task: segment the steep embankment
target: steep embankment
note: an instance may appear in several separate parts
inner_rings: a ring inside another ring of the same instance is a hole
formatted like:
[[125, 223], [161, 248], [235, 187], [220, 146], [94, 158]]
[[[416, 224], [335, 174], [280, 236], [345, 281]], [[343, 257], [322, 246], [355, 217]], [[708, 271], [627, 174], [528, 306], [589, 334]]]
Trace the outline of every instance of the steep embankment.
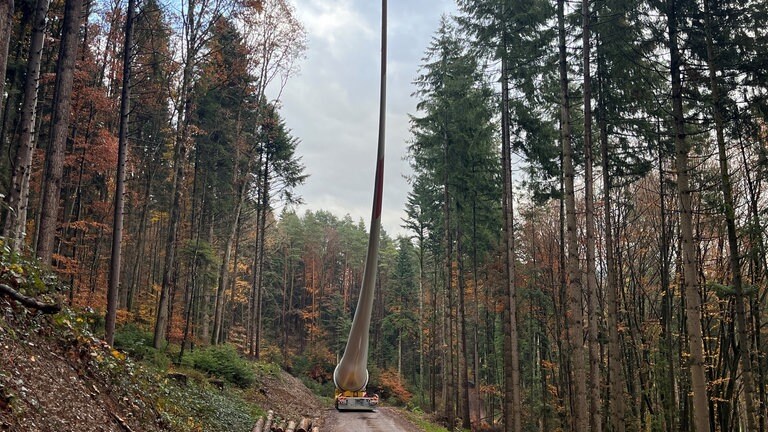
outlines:
[[124, 353], [109, 346], [88, 331], [88, 318], [66, 310], [54, 316], [32, 312], [14, 302], [0, 297], [0, 430], [17, 432], [52, 431], [177, 431], [250, 431], [257, 417], [269, 409], [290, 417], [320, 417], [326, 404], [322, 402], [297, 379], [271, 365], [256, 365], [253, 383], [244, 389], [219, 380], [210, 381], [208, 376], [191, 369], [165, 370], [132, 361]]
[[54, 317], [30, 312], [5, 300], [0, 300], [0, 344], [2, 351], [0, 369], [0, 425], [3, 430], [20, 431], [66, 431], [70, 430], [91, 431], [162, 430], [164, 418], [156, 407], [157, 399], [145, 397], [137, 386], [142, 380], [141, 372], [118, 351], [113, 351], [99, 340], [77, 329], [85, 324], [83, 318], [70, 316], [65, 312]]

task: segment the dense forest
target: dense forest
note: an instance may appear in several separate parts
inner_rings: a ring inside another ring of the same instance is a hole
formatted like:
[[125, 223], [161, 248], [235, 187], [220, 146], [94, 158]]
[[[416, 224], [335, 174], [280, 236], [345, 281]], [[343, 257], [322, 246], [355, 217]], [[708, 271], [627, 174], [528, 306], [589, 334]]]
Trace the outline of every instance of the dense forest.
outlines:
[[[457, 15], [443, 17], [414, 76], [418, 109], [411, 116], [408, 157], [412, 172], [401, 237], [382, 234], [369, 363], [373, 383], [393, 400], [437, 415], [444, 424], [475, 430], [493, 426], [508, 431], [768, 431], [768, 261], [766, 247], [768, 160], [768, 2], [748, 0], [600, 0], [577, 2], [537, 0], [457, 0]], [[29, 254], [56, 272], [64, 304], [103, 316], [104, 338], [112, 344], [116, 330], [130, 325], [153, 333], [153, 348], [162, 351], [175, 344], [183, 351], [230, 343], [252, 358], [271, 361], [314, 380], [321, 392], [329, 390], [332, 370], [343, 351], [360, 289], [368, 239], [365, 222], [323, 211], [297, 212], [295, 188], [307, 180], [299, 141], [280, 112], [279, 94], [295, 73], [306, 48], [306, 33], [287, 0], [189, 0], [164, 4], [154, 0], [3, 0], [0, 4], [0, 181], [3, 254]]]

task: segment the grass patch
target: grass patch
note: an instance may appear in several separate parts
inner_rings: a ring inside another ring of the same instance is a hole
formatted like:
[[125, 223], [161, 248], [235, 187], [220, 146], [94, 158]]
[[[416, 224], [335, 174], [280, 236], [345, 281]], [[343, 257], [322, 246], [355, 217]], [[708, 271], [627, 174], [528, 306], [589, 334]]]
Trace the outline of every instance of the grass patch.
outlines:
[[450, 432], [448, 429], [440, 425], [433, 423], [428, 419], [427, 419], [423, 413], [402, 410], [402, 412], [408, 420], [415, 424], [422, 430], [425, 432]]

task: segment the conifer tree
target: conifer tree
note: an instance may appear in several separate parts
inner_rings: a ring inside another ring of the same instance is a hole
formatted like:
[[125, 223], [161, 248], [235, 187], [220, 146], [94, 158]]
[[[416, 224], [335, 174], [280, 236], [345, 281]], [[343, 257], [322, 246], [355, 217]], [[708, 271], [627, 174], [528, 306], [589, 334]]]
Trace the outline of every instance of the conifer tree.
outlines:
[[[473, 200], [482, 196], [486, 202], [499, 202], [498, 165], [492, 138], [493, 130], [491, 121], [490, 90], [481, 77], [476, 60], [459, 41], [452, 23], [444, 18], [427, 52], [421, 75], [417, 79], [419, 107], [425, 114], [420, 117], [412, 117], [412, 132], [415, 138], [409, 149], [414, 169], [421, 175], [441, 185], [443, 259], [445, 264], [445, 325], [447, 329], [447, 344], [456, 346], [461, 358], [456, 358], [450, 353], [444, 365], [452, 378], [446, 384], [444, 410], [447, 421], [452, 422], [457, 411], [465, 426], [470, 427], [469, 394], [467, 383], [469, 357], [466, 339], [466, 309], [461, 307], [465, 300], [463, 288], [465, 275], [461, 264], [463, 248], [457, 247], [465, 242], [463, 233], [473, 231], [463, 226], [471, 227]], [[454, 286], [454, 263], [458, 264], [457, 282], [458, 290]], [[454, 320], [453, 306], [458, 306], [458, 320]]]

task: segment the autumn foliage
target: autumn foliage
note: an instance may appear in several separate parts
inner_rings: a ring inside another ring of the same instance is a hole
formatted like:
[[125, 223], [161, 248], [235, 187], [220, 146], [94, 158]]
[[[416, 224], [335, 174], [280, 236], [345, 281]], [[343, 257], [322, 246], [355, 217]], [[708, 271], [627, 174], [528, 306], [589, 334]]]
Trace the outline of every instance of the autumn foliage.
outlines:
[[404, 405], [410, 402], [413, 396], [411, 392], [407, 390], [400, 375], [394, 370], [389, 368], [380, 372], [378, 379], [378, 386], [380, 393], [379, 395], [389, 401], [400, 405]]

